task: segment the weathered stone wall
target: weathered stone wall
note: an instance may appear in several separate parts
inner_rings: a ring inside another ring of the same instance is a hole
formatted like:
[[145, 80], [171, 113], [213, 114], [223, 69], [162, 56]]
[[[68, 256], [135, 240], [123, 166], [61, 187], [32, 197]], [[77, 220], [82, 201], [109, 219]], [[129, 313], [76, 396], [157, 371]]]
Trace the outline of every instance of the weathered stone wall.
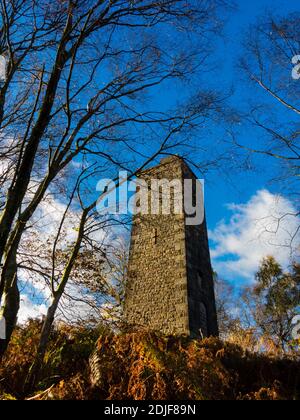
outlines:
[[[147, 326], [152, 329], [161, 331], [167, 334], [189, 334], [187, 294], [184, 219], [184, 215], [148, 215], [136, 216], [133, 223], [128, 278], [128, 285], [126, 293], [126, 304], [125, 309], [127, 321], [131, 324]], [[176, 160], [144, 172], [142, 178], [148, 181], [152, 178], [171, 180], [175, 178], [182, 179], [181, 160]]]
[[[185, 229], [186, 243], [187, 273], [188, 300], [189, 308], [189, 326], [191, 336], [195, 337], [199, 336], [199, 330], [201, 335], [206, 336], [214, 336], [218, 335], [218, 328], [215, 299], [213, 275], [211, 264], [205, 216], [202, 225], [190, 226], [186, 225]], [[183, 167], [183, 177], [186, 179], [193, 179], [196, 183], [196, 178], [192, 171], [185, 164]], [[196, 190], [192, 193], [195, 197]]]
[[[186, 226], [184, 213], [177, 215], [173, 211], [171, 215], [139, 215], [134, 217], [132, 232], [125, 306], [125, 314], [127, 322], [132, 325], [139, 325], [168, 334], [199, 335], [200, 327], [204, 336], [217, 333], [212, 277], [205, 223], [202, 227]], [[183, 184], [184, 178], [194, 176], [182, 160], [176, 156], [163, 160], [160, 165], [144, 172], [141, 177], [149, 183], [152, 178], [173, 180], [178, 179]], [[203, 277], [202, 286], [198, 285], [200, 272]], [[204, 304], [207, 314], [207, 323], [205, 319]]]

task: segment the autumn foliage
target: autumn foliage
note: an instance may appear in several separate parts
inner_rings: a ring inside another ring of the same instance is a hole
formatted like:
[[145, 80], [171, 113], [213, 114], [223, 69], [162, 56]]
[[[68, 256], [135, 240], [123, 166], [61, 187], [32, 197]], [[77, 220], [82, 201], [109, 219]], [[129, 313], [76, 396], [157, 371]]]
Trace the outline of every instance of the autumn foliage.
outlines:
[[265, 355], [253, 354], [246, 352], [236, 345], [223, 342], [214, 338], [191, 341], [187, 339], [172, 337], [168, 338], [151, 333], [141, 332], [115, 336], [103, 336], [98, 340], [97, 349], [99, 358], [100, 378], [98, 385], [99, 396], [108, 399], [143, 399], [174, 400], [178, 399], [209, 400], [264, 399], [270, 400], [298, 398], [300, 390], [299, 381], [299, 371], [300, 363], [295, 361], [274, 359]]
[[[41, 323], [32, 320], [26, 328], [20, 328], [16, 331], [8, 353], [0, 368], [0, 393], [2, 399], [22, 399], [27, 398], [44, 399], [122, 399], [141, 400], [145, 399], [164, 400], [192, 399], [201, 400], [277, 400], [300, 399], [300, 362], [296, 360], [279, 358], [264, 354], [250, 353], [233, 343], [226, 343], [214, 338], [193, 341], [177, 337], [166, 337], [145, 331], [115, 334], [102, 328], [98, 330], [61, 326], [53, 331], [40, 382], [34, 395], [25, 395], [22, 386], [33, 358]], [[91, 370], [89, 361], [96, 358], [96, 362]]]

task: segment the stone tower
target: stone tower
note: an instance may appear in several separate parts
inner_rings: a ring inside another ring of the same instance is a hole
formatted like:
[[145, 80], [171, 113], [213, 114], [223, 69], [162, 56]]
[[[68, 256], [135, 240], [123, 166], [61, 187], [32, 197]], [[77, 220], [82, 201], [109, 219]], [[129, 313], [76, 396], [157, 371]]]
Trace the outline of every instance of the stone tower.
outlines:
[[[141, 214], [134, 216], [132, 231], [125, 305], [125, 317], [129, 325], [143, 326], [168, 334], [183, 335], [193, 337], [218, 335], [218, 330], [213, 279], [205, 218], [201, 225], [186, 225], [186, 213], [176, 214], [173, 210], [170, 215], [163, 214], [161, 210], [158, 214]], [[150, 184], [151, 179], [179, 180], [183, 186], [185, 179], [192, 179], [195, 185], [196, 177], [182, 158], [175, 156], [161, 160], [160, 165], [143, 172], [140, 178]]]

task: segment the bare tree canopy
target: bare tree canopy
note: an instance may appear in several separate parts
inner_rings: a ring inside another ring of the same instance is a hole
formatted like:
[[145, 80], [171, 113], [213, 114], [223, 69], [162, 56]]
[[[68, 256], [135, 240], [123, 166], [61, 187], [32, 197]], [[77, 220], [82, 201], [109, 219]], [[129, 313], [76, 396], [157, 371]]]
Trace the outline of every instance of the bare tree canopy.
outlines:
[[242, 116], [242, 120], [245, 126], [251, 126], [255, 129], [254, 133], [260, 138], [261, 147], [253, 148], [248, 145], [240, 145], [249, 151], [273, 159], [273, 164], [277, 162], [281, 170], [280, 177], [281, 181], [288, 178], [285, 188], [289, 184], [290, 192], [297, 196], [296, 190], [299, 186], [299, 162], [300, 156], [299, 133], [299, 126], [300, 104], [299, 100], [300, 86], [295, 76], [296, 66], [298, 62], [297, 58], [300, 50], [300, 16], [298, 12], [285, 17], [269, 15], [260, 18], [257, 24], [251, 27], [244, 43], [244, 55], [240, 61], [240, 67], [254, 88], [256, 93], [255, 97], [247, 98], [249, 105], [247, 114]]
[[[299, 100], [300, 86], [296, 72], [299, 67], [298, 61], [300, 46], [300, 14], [296, 12], [287, 16], [267, 14], [262, 15], [255, 24], [251, 25], [244, 39], [242, 54], [238, 60], [238, 64], [240, 89], [243, 89], [243, 101], [240, 102], [235, 114], [232, 118], [229, 136], [235, 148], [233, 153], [237, 152], [239, 170], [247, 171], [252, 169], [263, 176], [266, 182], [275, 187], [278, 193], [290, 199], [295, 207], [295, 212], [280, 215], [274, 226], [275, 233], [281, 225], [290, 218], [294, 216], [296, 221], [300, 214], [299, 192], [300, 158], [299, 126], [300, 104]], [[290, 233], [290, 243], [282, 246], [289, 246], [292, 254], [297, 253], [297, 240], [300, 229], [299, 225], [295, 230]]]
[[[204, 68], [211, 53], [211, 44], [222, 25], [221, 13], [230, 5], [221, 0], [203, 1], [164, 0], [160, 1], [85, 0], [53, 1], [2, 0], [1, 5], [1, 23], [0, 54], [5, 60], [5, 77], [0, 86], [0, 128], [1, 178], [0, 259], [2, 263], [0, 287], [3, 314], [7, 323], [7, 339], [1, 343], [1, 354], [5, 351], [16, 322], [20, 298], [19, 287], [20, 251], [38, 213], [49, 197], [62, 196], [65, 208], [59, 216], [60, 220], [52, 237], [52, 273], [40, 273], [50, 287], [51, 298], [42, 334], [39, 363], [42, 357], [57, 309], [85, 241], [92, 245], [88, 232], [94, 233], [98, 225], [104, 226], [96, 212], [98, 196], [95, 189], [97, 179], [110, 176], [114, 178], [120, 169], [128, 170], [130, 178], [134, 176], [160, 154], [169, 154], [195, 147], [193, 137], [199, 128], [221, 111], [223, 97], [215, 91], [204, 89], [188, 94], [183, 84]], [[68, 217], [72, 211], [76, 213], [73, 229], [76, 233], [68, 245], [69, 255], [61, 269], [62, 262], [56, 257]], [[172, 79], [182, 86], [182, 95], [177, 93], [171, 103], [158, 104], [153, 95], [159, 88], [166, 92]]]

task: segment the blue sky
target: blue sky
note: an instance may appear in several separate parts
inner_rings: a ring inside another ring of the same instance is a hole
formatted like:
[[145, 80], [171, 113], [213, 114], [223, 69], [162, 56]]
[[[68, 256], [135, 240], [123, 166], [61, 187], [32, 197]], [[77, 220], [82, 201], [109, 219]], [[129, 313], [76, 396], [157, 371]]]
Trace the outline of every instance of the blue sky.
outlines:
[[[206, 202], [206, 209], [211, 242], [213, 260], [214, 266], [220, 275], [237, 284], [244, 284], [245, 280], [250, 281], [253, 276], [254, 261], [240, 265], [245, 268], [245, 274], [227, 268], [238, 265], [245, 256], [242, 252], [235, 252], [236, 248], [230, 253], [231, 246], [226, 242], [237, 241], [236, 247], [243, 248], [243, 244], [249, 250], [249, 254], [254, 253], [257, 257], [256, 250], [263, 253], [274, 253], [283, 265], [288, 264], [289, 253], [278, 246], [282, 240], [286, 241], [283, 232], [279, 232], [279, 238], [265, 238], [270, 246], [251, 242], [251, 233], [249, 227], [251, 225], [250, 212], [251, 205], [254, 213], [263, 214], [269, 214], [274, 215], [272, 200], [276, 200], [275, 194], [279, 192], [278, 185], [270, 182], [271, 175], [275, 168], [270, 160], [266, 166], [266, 159], [257, 162], [257, 170], [233, 173], [216, 173], [207, 177], [205, 190]], [[299, 10], [299, 1], [262, 0], [244, 1], [237, 1], [238, 9], [231, 16], [225, 28], [225, 38], [219, 43], [218, 53], [222, 66], [218, 76], [219, 83], [223, 83], [224, 87], [234, 86], [234, 92], [232, 103], [234, 107], [242, 108], [246, 100], [257, 93], [251, 91], [250, 86], [242, 82], [242, 76], [237, 66], [238, 60], [242, 53], [241, 45], [245, 32], [251, 24], [256, 22], [257, 18], [265, 11], [270, 11], [274, 13], [285, 14]], [[239, 139], [240, 143], [250, 144], [254, 147], [259, 145], [259, 132], [241, 132]], [[279, 210], [284, 212], [287, 207], [293, 210], [293, 204], [281, 196]], [[217, 248], [223, 246], [225, 254], [218, 258], [215, 252]], [[227, 205], [232, 203], [244, 206], [241, 208]], [[249, 238], [249, 243], [240, 244], [242, 236], [246, 242]], [[289, 220], [290, 225], [294, 225], [295, 221]], [[223, 228], [223, 236], [219, 233]], [[258, 232], [254, 228], [253, 235]], [[215, 243], [212, 239], [216, 239]]]
[[[235, 93], [231, 103], [239, 109], [244, 103], [252, 94], [251, 89], [249, 85], [240, 83], [242, 76], [237, 66], [238, 60], [242, 53], [241, 45], [245, 32], [251, 24], [256, 22], [257, 18], [266, 10], [278, 11], [283, 14], [299, 10], [299, 2], [295, 0], [287, 1], [273, 0], [255, 0], [251, 1], [241, 0], [237, 0], [238, 10], [233, 13], [225, 28], [225, 39], [220, 44], [219, 48], [223, 66], [222, 71], [222, 79], [225, 86], [234, 85]], [[224, 208], [224, 203], [239, 202], [246, 202], [258, 189], [267, 188], [276, 193], [276, 186], [269, 184], [271, 168], [269, 174], [263, 166], [258, 174], [251, 171], [241, 174], [233, 174], [232, 179], [227, 178], [228, 174], [211, 178], [209, 177], [207, 181], [206, 194], [208, 218], [210, 227], [213, 227], [223, 216], [228, 216], [228, 212]], [[256, 145], [260, 143], [257, 135], [250, 133], [244, 133], [244, 138], [239, 139], [241, 143]]]

